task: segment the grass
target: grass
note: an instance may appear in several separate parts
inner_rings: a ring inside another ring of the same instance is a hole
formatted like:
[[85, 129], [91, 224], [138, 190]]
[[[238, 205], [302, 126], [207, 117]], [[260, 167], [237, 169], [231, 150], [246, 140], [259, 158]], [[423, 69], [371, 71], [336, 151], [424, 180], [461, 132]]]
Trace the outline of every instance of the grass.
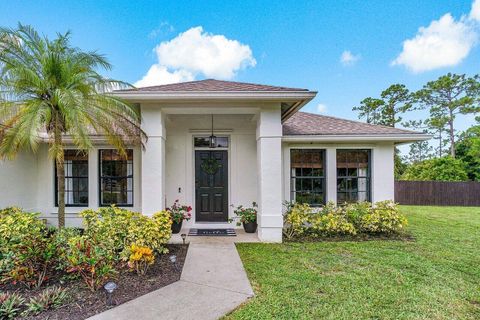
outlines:
[[480, 319], [480, 208], [442, 207], [416, 207], [404, 206], [400, 209], [406, 214], [409, 221], [408, 231], [415, 237], [414, 241], [386, 240], [302, 243], [266, 244], [237, 244], [239, 252], [256, 294], [255, 298], [232, 313], [225, 319]]

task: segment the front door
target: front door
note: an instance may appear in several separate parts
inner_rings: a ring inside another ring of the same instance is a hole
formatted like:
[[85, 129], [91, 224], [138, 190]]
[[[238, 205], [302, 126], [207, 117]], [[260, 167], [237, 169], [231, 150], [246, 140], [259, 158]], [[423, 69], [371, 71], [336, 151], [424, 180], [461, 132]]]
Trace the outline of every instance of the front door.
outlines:
[[196, 218], [196, 222], [227, 222], [228, 218], [228, 152], [225, 150], [195, 150], [195, 164]]

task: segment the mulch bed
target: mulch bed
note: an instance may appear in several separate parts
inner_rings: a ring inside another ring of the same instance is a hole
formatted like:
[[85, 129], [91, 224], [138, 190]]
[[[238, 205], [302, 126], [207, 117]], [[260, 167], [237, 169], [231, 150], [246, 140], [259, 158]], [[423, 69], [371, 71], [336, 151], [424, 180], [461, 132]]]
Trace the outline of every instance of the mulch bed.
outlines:
[[[121, 270], [113, 280], [118, 286], [113, 295], [114, 306], [106, 306], [106, 296], [105, 292], [102, 288], [94, 292], [89, 291], [85, 286], [81, 280], [75, 280], [62, 284], [59, 278], [50, 280], [47, 285], [49, 286], [56, 285], [64, 288], [68, 288], [69, 297], [69, 302], [65, 305], [55, 310], [48, 310], [36, 316], [24, 317], [19, 319], [46, 319], [50, 320], [57, 319], [81, 320], [102, 312], [111, 308], [168, 285], [179, 280], [189, 245], [168, 245], [169, 253], [164, 255], [157, 256], [154, 265], [150, 266], [145, 276], [140, 276], [135, 273], [128, 270]], [[27, 302], [30, 297], [38, 295], [41, 291], [28, 290], [19, 286], [0, 286], [0, 291], [15, 292], [21, 294]], [[177, 256], [176, 268], [169, 259], [172, 254]], [[45, 289], [44, 285], [41, 290]]]

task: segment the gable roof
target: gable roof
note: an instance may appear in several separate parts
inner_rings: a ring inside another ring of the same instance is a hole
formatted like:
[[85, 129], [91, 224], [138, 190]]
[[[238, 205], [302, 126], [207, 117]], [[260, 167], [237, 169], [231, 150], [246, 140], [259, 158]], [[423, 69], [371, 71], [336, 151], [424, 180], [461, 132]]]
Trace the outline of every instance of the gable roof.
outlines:
[[379, 125], [376, 125], [328, 116], [315, 114], [304, 112], [297, 112], [284, 122], [283, 127], [283, 136], [321, 135], [325, 136], [340, 135], [411, 135], [428, 136], [423, 133], [402, 129]]
[[152, 102], [156, 103], [161, 102], [184, 101], [197, 103], [201, 101], [217, 101], [268, 102], [277, 102], [281, 104], [282, 121], [284, 121], [315, 97], [317, 92], [306, 89], [256, 84], [240, 82], [207, 79], [203, 80], [155, 86], [112, 91], [112, 94], [133, 103]]
[[294, 88], [279, 86], [264, 85], [258, 84], [240, 82], [226, 81], [211, 79], [186, 82], [169, 84], [120, 90], [116, 90], [115, 93], [122, 92], [308, 92], [308, 89]]

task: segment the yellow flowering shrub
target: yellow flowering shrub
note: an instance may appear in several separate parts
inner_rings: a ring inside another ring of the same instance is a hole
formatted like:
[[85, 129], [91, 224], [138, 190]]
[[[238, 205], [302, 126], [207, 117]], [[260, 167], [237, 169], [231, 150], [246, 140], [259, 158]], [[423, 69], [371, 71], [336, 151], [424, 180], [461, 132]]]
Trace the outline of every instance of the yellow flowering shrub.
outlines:
[[362, 216], [360, 223], [358, 227], [362, 232], [375, 234], [382, 233], [386, 234], [391, 233], [395, 233], [405, 228], [407, 224], [407, 220], [405, 216], [399, 212], [398, 206], [392, 201], [382, 201], [376, 203], [368, 213]]
[[284, 214], [284, 223], [283, 234], [287, 239], [291, 239], [295, 237], [301, 236], [304, 232], [307, 226], [306, 224], [310, 215], [311, 215], [312, 209], [309, 204], [295, 203], [289, 203], [285, 203], [286, 211]]
[[90, 209], [80, 212], [80, 215], [83, 219], [83, 223], [85, 227], [85, 235], [97, 241], [107, 248], [116, 253], [122, 252], [126, 246], [128, 246], [130, 242], [126, 241], [132, 221], [142, 214], [138, 213], [113, 206], [98, 209], [97, 211]]
[[97, 211], [91, 210], [84, 210], [80, 214], [84, 219], [85, 231], [85, 235], [94, 239], [113, 252], [120, 258], [128, 261], [129, 249], [132, 243], [142, 246], [146, 246], [150, 248], [155, 252], [162, 253], [168, 252], [165, 246], [171, 236], [171, 220], [168, 211], [161, 211], [156, 213], [151, 217], [135, 212], [113, 206], [106, 208], [101, 208]]
[[150, 265], [154, 264], [155, 260], [155, 257], [152, 249], [144, 246], [139, 246], [135, 244], [132, 244], [129, 249], [130, 253], [129, 257], [128, 264], [131, 269], [136, 271], [140, 275], [145, 275]]
[[284, 215], [284, 223], [283, 234], [288, 239], [297, 238], [302, 236], [313, 237], [347, 235], [356, 235], [357, 233], [370, 234], [390, 234], [400, 232], [407, 224], [406, 218], [399, 212], [397, 204], [391, 201], [384, 201], [373, 204], [368, 202], [364, 202], [349, 204], [342, 206], [338, 206], [331, 202], [320, 208], [312, 208], [307, 204], [293, 203], [295, 204], [287, 204], [287, 209]]
[[354, 225], [348, 221], [347, 217], [341, 208], [333, 207], [330, 205], [325, 207], [326, 210], [313, 214], [309, 217], [310, 233], [314, 236], [319, 236], [344, 235], [355, 235], [356, 231]]
[[28, 236], [35, 235], [40, 236], [43, 231], [45, 231], [46, 227], [42, 221], [38, 219], [39, 213], [30, 213], [22, 211], [20, 208], [14, 207], [0, 209], [0, 249], [9, 249], [11, 245], [21, 243], [22, 239]]
[[135, 243], [136, 245], [148, 247], [159, 253], [167, 253], [168, 251], [165, 246], [168, 242], [171, 236], [171, 226], [172, 222], [170, 218], [170, 214], [166, 211], [160, 211], [155, 213], [152, 217], [141, 215], [132, 220], [128, 230], [128, 234], [125, 240], [128, 243]]
[[28, 286], [40, 286], [46, 278], [49, 267], [55, 255], [55, 248], [51, 242], [47, 232], [46, 226], [38, 217], [39, 213], [33, 213], [25, 212], [20, 209], [15, 207], [0, 209], [0, 283], [8, 281], [21, 282]]

